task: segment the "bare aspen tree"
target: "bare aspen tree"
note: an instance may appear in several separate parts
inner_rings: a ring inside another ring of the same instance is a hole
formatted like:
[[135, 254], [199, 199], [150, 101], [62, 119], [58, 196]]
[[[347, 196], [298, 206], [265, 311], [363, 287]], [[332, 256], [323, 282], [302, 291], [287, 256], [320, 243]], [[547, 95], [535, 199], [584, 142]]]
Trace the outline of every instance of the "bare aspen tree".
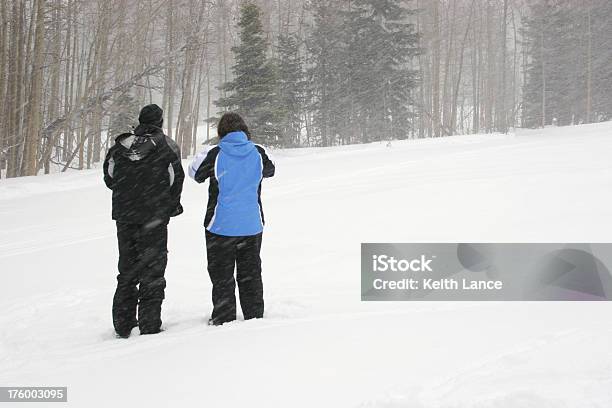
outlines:
[[440, 137], [440, 35], [439, 0], [434, 0], [431, 2], [433, 11], [432, 16], [433, 23], [432, 38], [432, 95], [432, 115], [433, 137]]
[[[172, 138], [173, 132], [173, 118], [174, 96], [175, 92], [174, 87], [176, 67], [173, 60], [168, 63], [165, 80], [164, 95], [165, 104], [163, 104], [166, 112], [166, 119], [167, 135]], [[174, 41], [175, 36], [174, 29], [174, 0], [168, 0], [168, 4], [166, 12], [166, 52], [171, 53], [176, 45]]]
[[518, 92], [517, 90], [521, 83], [518, 80], [518, 69], [519, 57], [520, 53], [519, 46], [518, 33], [514, 7], [511, 7], [510, 11], [511, 13], [511, 17], [513, 33], [513, 66], [512, 83], [512, 92], [509, 125], [512, 127], [516, 126], [517, 120], [518, 105], [517, 102]]
[[487, 132], [491, 132], [494, 126], [494, 122], [496, 93], [496, 79], [497, 67], [496, 58], [497, 44], [495, 40], [495, 28], [494, 6], [491, 0], [487, 0], [486, 5], [486, 15], [485, 19], [486, 23], [486, 73], [484, 85], [484, 93], [485, 97], [484, 106], [484, 125]]
[[36, 175], [40, 133], [42, 122], [41, 104], [43, 87], [44, 40], [45, 24], [44, 18], [45, 8], [45, 0], [36, 0], [35, 3], [36, 16], [34, 34], [33, 56], [30, 85], [30, 92], [28, 102], [28, 110], [27, 125], [24, 140], [24, 156], [22, 166], [22, 174], [31, 176]]
[[541, 67], [542, 81], [541, 104], [542, 114], [541, 125], [543, 128], [546, 124], [546, 84], [547, 76], [546, 67], [545, 46], [544, 23], [542, 20], [541, 25], [540, 45], [541, 59]]
[[445, 39], [446, 43], [445, 52], [444, 72], [442, 86], [442, 122], [446, 130], [452, 128], [451, 119], [451, 103], [452, 103], [450, 95], [453, 81], [453, 64], [451, 64], [455, 46], [455, 33], [457, 21], [456, 10], [457, 1], [451, 1], [445, 11], [445, 20], [446, 32]]
[[587, 4], [585, 5], [587, 17], [587, 58], [586, 65], [587, 63], [586, 98], [586, 109], [585, 115], [587, 124], [591, 122], [592, 98], [592, 16], [592, 7], [591, 0], [586, 0]]
[[[207, 109], [206, 113], [208, 118], [210, 107], [210, 83], [209, 72], [208, 49], [210, 7], [207, 6], [205, 10], [206, 14], [205, 22], [202, 21], [198, 24], [205, 24], [205, 28], [203, 33], [202, 42], [199, 46], [200, 52], [197, 72], [198, 78], [197, 82], [196, 99], [195, 105], [193, 109], [193, 117], [194, 115], [192, 138], [192, 150], [194, 153], [197, 151], [198, 127], [200, 123], [201, 105], [202, 90], [204, 78], [206, 78], [207, 84]], [[209, 138], [208, 125], [206, 131], [208, 141]], [[204, 19], [203, 14], [200, 20]], [[201, 12], [205, 12], [203, 8]]]
[[16, 177], [20, 175], [20, 156], [22, 149], [20, 130], [22, 97], [22, 77], [24, 36], [23, 29], [23, 14], [24, 0], [17, 0], [12, 2], [12, 8], [10, 22], [10, 36], [13, 40], [13, 45], [8, 47], [8, 60], [13, 62], [11, 64], [7, 64], [8, 68], [7, 85], [7, 103], [5, 104], [6, 132], [7, 177]]
[[501, 45], [501, 62], [499, 68], [501, 71], [501, 83], [500, 85], [501, 89], [498, 113], [497, 111], [496, 115], [499, 118], [498, 123], [497, 130], [504, 133], [507, 133], [507, 123], [506, 100], [506, 76], [507, 70], [506, 66], [507, 58], [507, 24], [508, 4], [508, 0], [503, 0], [503, 13], [502, 22]]
[[[47, 118], [54, 118], [58, 116], [61, 102], [60, 97], [60, 76], [62, 47], [61, 40], [61, 0], [54, 0], [51, 7], [52, 25], [51, 56], [49, 65], [50, 69], [49, 97], [45, 104], [48, 106], [47, 113]], [[44, 167], [45, 174], [50, 173], [50, 161], [52, 153], [55, 149], [55, 139], [49, 138], [41, 138], [41, 152], [39, 160], [37, 164], [37, 171]]]
[[[6, 106], [7, 96], [7, 83], [6, 79], [7, 75], [7, 66], [8, 30], [8, 25], [9, 19], [8, 15], [7, 0], [0, 0], [0, 99]], [[7, 159], [8, 137], [6, 123], [4, 120], [3, 123], [0, 127], [0, 179], [7, 165]], [[4, 114], [4, 112], [0, 107], [0, 114]]]
[[[420, 74], [419, 89], [419, 94], [418, 92], [420, 109], [422, 111], [427, 104], [425, 102], [425, 81], [424, 58], [424, 53], [421, 53], [418, 57], [418, 65]], [[425, 137], [425, 119], [426, 115], [422, 114], [418, 116], [418, 138], [422, 138]], [[422, 13], [420, 11], [416, 16], [416, 29], [418, 33], [423, 33], [422, 28]], [[419, 38], [419, 48], [423, 49], [423, 34]], [[417, 0], [416, 4], [417, 10], [421, 10], [421, 0]]]
[[472, 72], [472, 133], [479, 133], [480, 129], [480, 99], [481, 67], [481, 15], [480, 8], [475, 9], [475, 15], [472, 34], [473, 35], [472, 48], [471, 68]]
[[[111, 3], [107, 0], [102, 0], [99, 4], [100, 23], [99, 25], [100, 29], [96, 36], [96, 62], [94, 68], [95, 88], [94, 92], [98, 94], [102, 92], [106, 87], [106, 82], [107, 68], [109, 64], [108, 51], [108, 41], [110, 29], [110, 21]], [[92, 153], [88, 153], [88, 157], [92, 156], [93, 162], [99, 162], [101, 158], [101, 140], [103, 113], [103, 108], [100, 103], [94, 111], [92, 115], [92, 134], [91, 140], [93, 144]], [[88, 160], [88, 168], [92, 164]]]
[[[469, 8], [468, 17], [461, 43], [458, 55], [458, 70], [455, 81], [451, 106], [452, 108], [450, 126], [451, 133], [454, 135], [457, 123], [457, 115], [459, 94], [462, 78], [464, 59], [464, 54], [472, 22], [472, 18], [474, 11], [475, 0], [472, 0]], [[463, 117], [460, 117], [461, 125], [463, 127]]]
[[211, 85], [211, 80], [210, 59], [208, 43], [207, 41], [204, 46], [204, 58], [206, 66], [207, 99], [206, 104], [206, 141], [208, 142], [210, 139], [210, 125], [208, 121], [211, 117], [211, 90], [212, 92]]
[[[75, 23], [76, 19], [75, 15], [76, 13], [76, 0], [67, 0], [67, 10], [66, 57], [64, 81], [64, 104], [63, 115], [66, 115], [72, 108], [74, 90], [75, 68], [78, 45], [78, 28]], [[68, 122], [63, 129], [62, 160], [66, 161], [68, 158], [72, 149], [72, 145], [74, 132], [72, 123]]]

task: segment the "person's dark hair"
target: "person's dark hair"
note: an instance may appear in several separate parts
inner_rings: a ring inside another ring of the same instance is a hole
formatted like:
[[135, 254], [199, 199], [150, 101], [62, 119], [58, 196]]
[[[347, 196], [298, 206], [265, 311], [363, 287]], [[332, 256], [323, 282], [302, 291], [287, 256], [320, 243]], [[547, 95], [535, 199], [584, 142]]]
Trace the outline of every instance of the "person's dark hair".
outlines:
[[243, 131], [247, 136], [250, 140], [250, 133], [248, 127], [242, 117], [238, 113], [232, 112], [228, 112], [223, 114], [217, 126], [217, 131], [219, 139], [223, 138], [223, 137], [229, 133], [237, 131]]

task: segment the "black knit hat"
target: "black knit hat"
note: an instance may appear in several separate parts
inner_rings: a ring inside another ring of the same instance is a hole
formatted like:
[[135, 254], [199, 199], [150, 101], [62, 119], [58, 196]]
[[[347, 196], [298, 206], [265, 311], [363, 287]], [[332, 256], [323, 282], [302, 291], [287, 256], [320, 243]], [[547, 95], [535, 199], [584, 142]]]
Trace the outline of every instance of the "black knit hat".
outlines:
[[149, 124], [161, 127], [163, 123], [163, 111], [158, 105], [154, 104], [150, 104], [142, 108], [139, 115], [139, 122], [142, 124]]

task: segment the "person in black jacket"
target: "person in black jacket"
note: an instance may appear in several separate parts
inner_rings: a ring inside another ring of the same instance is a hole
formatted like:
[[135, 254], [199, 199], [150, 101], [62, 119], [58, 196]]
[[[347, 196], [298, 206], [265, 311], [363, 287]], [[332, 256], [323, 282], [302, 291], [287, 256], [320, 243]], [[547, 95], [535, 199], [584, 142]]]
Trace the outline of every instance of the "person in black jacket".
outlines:
[[[264, 305], [260, 253], [264, 223], [264, 217], [261, 199], [261, 185], [263, 178], [275, 176], [275, 165], [270, 155], [264, 147], [253, 143], [250, 139], [249, 131], [243, 119], [236, 113], [228, 112], [223, 115], [218, 124], [219, 144], [199, 154], [189, 167], [189, 174], [198, 184], [210, 179], [208, 204], [204, 222], [208, 265], [208, 270], [213, 287], [212, 293], [213, 309], [209, 324], [220, 325], [236, 319], [236, 308], [235, 287], [237, 281], [241, 307], [245, 320], [264, 317]], [[236, 279], [234, 279], [234, 269], [236, 269]]]
[[116, 221], [119, 252], [117, 286], [113, 301], [112, 313], [114, 327], [118, 337], [128, 338], [133, 327], [139, 326], [141, 335], [158, 333], [161, 328], [161, 309], [166, 283], [164, 276], [167, 262], [167, 227], [170, 217], [181, 214], [183, 210], [180, 201], [184, 178], [180, 151], [175, 142], [164, 134], [161, 128], [163, 121], [163, 110], [153, 103], [142, 108], [139, 117], [140, 124], [132, 132], [119, 135], [108, 152], [103, 167], [105, 184], [112, 192], [112, 218]]

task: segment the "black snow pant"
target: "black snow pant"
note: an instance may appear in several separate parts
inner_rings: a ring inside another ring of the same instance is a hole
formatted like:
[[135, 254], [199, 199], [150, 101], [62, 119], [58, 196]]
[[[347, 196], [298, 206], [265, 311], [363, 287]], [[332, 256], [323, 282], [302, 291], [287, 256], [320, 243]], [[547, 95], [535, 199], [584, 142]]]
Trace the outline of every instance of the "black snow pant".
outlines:
[[[151, 223], [144, 225], [117, 222], [117, 232], [119, 252], [117, 287], [114, 297], [112, 312], [115, 330], [120, 335], [129, 335], [130, 330], [138, 324], [141, 334], [152, 334], [160, 331], [161, 323], [161, 309], [166, 283], [164, 276], [167, 260], [167, 228], [168, 220], [157, 223]], [[136, 317], [138, 305], [138, 320]]]
[[[211, 323], [217, 325], [236, 320], [236, 306], [235, 287], [237, 281], [241, 307], [245, 319], [262, 318], [264, 311], [263, 288], [261, 273], [261, 265], [260, 252], [262, 240], [262, 233], [253, 236], [231, 237], [219, 235], [206, 231], [206, 239], [208, 270], [213, 287], [212, 293], [213, 309]], [[234, 267], [236, 267], [236, 279], [234, 279]]]

